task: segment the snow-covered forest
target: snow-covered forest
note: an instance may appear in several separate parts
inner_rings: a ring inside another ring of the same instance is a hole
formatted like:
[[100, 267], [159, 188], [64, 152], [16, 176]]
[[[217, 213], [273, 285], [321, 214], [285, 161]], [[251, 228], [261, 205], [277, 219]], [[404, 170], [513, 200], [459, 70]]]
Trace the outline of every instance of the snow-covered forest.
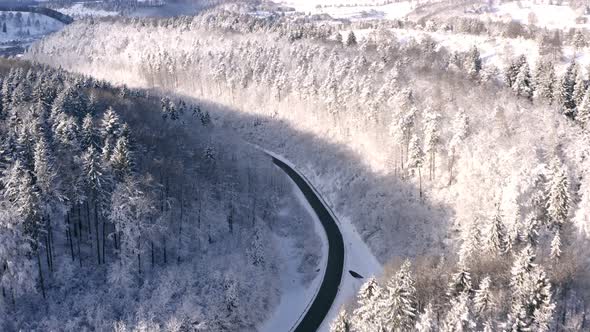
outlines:
[[29, 59], [78, 72], [115, 83], [174, 92], [208, 105], [216, 122], [232, 128], [258, 144], [291, 157], [319, 187], [341, 219], [351, 220], [388, 272], [364, 284], [356, 301], [344, 310], [333, 327], [334, 331], [418, 330], [422, 331], [501, 330], [584, 330], [586, 323], [587, 299], [590, 184], [588, 173], [590, 94], [587, 88], [588, 72], [574, 61], [564, 71], [556, 70], [551, 53], [530, 64], [526, 57], [515, 57], [500, 68], [485, 65], [476, 46], [464, 53], [442, 47], [431, 39], [400, 41], [390, 29], [375, 29], [362, 40], [347, 30], [320, 23], [277, 16], [263, 18], [226, 11], [211, 11], [198, 16], [166, 19], [108, 19], [80, 21], [36, 45], [27, 55]]
[[[306, 212], [293, 196], [290, 183], [262, 152], [243, 142], [234, 133], [214, 125], [207, 109], [174, 97], [151, 96], [149, 92], [115, 87], [107, 82], [21, 61], [0, 60], [1, 100], [0, 129], [2, 133], [0, 195], [0, 331], [158, 330], [167, 331], [254, 331], [262, 318], [267, 317], [280, 298], [279, 282], [283, 278], [301, 278], [300, 283], [307, 283], [316, 276], [321, 243]], [[280, 250], [286, 238], [301, 244], [291, 249], [289, 258], [299, 263], [300, 276], [284, 275]]]

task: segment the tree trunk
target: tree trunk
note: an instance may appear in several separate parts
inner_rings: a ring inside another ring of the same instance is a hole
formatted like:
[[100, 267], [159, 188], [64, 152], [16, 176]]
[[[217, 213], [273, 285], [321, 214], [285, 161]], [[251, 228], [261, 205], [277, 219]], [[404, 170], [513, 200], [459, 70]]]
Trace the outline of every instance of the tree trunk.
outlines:
[[46, 259], [47, 265], [50, 271], [52, 271], [51, 266], [50, 249], [49, 250], [50, 245], [49, 234], [47, 233], [45, 237], [46, 253]]
[[141, 256], [140, 252], [141, 248], [140, 244], [141, 236], [138, 241], [137, 248], [138, 248], [138, 252], [137, 256], [138, 260], [138, 271], [140, 275], [141, 273]]
[[419, 197], [422, 198], [422, 184], [421, 171], [421, 167], [418, 167], [419, 179]]
[[180, 205], [180, 209], [179, 230], [178, 240], [177, 259], [177, 263], [180, 263], [181, 259], [182, 245], [182, 230], [184, 214], [184, 195], [183, 190], [181, 190]]
[[39, 276], [40, 284], [42, 292], [43, 299], [46, 299], [45, 289], [44, 280], [41, 263], [40, 253], [40, 249], [38, 246], [36, 250], [37, 252], [37, 259], [39, 272]]
[[88, 234], [92, 235], [91, 231], [90, 216], [90, 211], [89, 202], [85, 202], [86, 208], [86, 214], [87, 224]]
[[67, 236], [69, 240], [70, 249], [71, 253], [72, 261], [76, 260], [75, 259], [74, 254], [72, 234], [71, 228], [71, 224], [70, 219], [69, 212], [66, 213], [66, 218], [68, 226], [67, 231]]
[[96, 239], [97, 257], [97, 261], [99, 265], [101, 264], [100, 253], [99, 231], [98, 209], [97, 203], [95, 199], [94, 205], [94, 209], [95, 229]]
[[102, 241], [103, 245], [102, 246], [102, 262], [104, 265], [105, 261], [106, 255], [105, 256], [106, 240], [106, 230], [107, 224], [106, 220], [103, 220], [102, 225]]
[[76, 208], [78, 217], [78, 232], [79, 236], [78, 241], [78, 255], [80, 267], [82, 267], [81, 242], [82, 240], [81, 238], [83, 233], [82, 230], [82, 217], [81, 204], [77, 203], [79, 204], [76, 204]]
[[166, 236], [164, 236], [163, 243], [163, 253], [164, 265], [168, 264], [167, 263], [167, 241]]
[[151, 245], [151, 265], [152, 269], [154, 268], [155, 260], [154, 244], [152, 240], [150, 243]]

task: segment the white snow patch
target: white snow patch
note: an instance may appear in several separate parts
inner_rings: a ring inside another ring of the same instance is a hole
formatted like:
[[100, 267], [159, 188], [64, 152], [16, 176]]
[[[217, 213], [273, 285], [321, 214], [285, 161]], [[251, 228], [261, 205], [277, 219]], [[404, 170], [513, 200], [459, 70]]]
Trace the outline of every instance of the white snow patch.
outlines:
[[524, 24], [534, 24], [538, 26], [545, 27], [553, 29], [557, 29], [590, 27], [590, 23], [578, 24], [576, 21], [577, 18], [584, 17], [590, 20], [590, 15], [584, 15], [583, 9], [575, 10], [567, 4], [559, 5], [551, 5], [544, 3], [538, 3], [528, 0], [521, 0], [523, 1], [504, 2], [493, 8], [491, 13], [482, 14], [480, 18], [484, 20], [500, 21], [507, 22], [514, 20]]
[[58, 11], [70, 16], [78, 18], [89, 17], [98, 17], [117, 16], [118, 14], [117, 12], [91, 8], [87, 7], [82, 3], [77, 3], [72, 6], [64, 8], [59, 8]]

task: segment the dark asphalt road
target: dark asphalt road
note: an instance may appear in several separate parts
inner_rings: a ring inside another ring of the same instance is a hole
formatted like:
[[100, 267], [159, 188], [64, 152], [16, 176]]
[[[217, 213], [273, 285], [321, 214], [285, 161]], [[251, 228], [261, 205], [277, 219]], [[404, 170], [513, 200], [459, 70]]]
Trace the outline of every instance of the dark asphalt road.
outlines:
[[320, 326], [330, 309], [338, 292], [343, 273], [344, 257], [344, 247], [343, 238], [336, 222], [328, 211], [326, 207], [307, 182], [296, 172], [289, 166], [280, 160], [272, 157], [274, 164], [281, 168], [296, 184], [300, 189], [316, 213], [326, 232], [329, 245], [327, 266], [321, 286], [311, 306], [295, 330], [295, 332], [312, 332], [317, 330]]

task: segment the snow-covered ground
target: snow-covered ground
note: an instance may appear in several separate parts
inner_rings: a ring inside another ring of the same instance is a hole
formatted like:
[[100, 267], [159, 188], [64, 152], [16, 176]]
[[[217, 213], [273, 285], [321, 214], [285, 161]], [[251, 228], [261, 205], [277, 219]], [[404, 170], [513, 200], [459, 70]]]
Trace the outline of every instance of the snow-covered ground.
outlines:
[[315, 14], [328, 14], [335, 18], [362, 19], [371, 19], [375, 18], [388, 19], [394, 19], [403, 17], [413, 10], [414, 6], [408, 1], [404, 1], [395, 3], [383, 4], [385, 1], [365, 0], [356, 1], [346, 0], [327, 0], [323, 1], [301, 0], [286, 0], [278, 1], [277, 2], [292, 7], [301, 12]]
[[583, 9], [575, 10], [568, 5], [551, 5], [544, 3], [539, 3], [536, 1], [525, 0], [523, 1], [517, 1], [505, 2], [493, 7], [491, 13], [480, 14], [480, 18], [485, 20], [489, 19], [493, 21], [505, 21], [515, 20], [524, 24], [533, 24], [544, 27], [561, 29], [577, 27], [578, 28], [590, 28], [590, 23], [580, 24], [576, 23], [576, 18], [583, 16], [590, 21], [590, 15], [584, 15]]

